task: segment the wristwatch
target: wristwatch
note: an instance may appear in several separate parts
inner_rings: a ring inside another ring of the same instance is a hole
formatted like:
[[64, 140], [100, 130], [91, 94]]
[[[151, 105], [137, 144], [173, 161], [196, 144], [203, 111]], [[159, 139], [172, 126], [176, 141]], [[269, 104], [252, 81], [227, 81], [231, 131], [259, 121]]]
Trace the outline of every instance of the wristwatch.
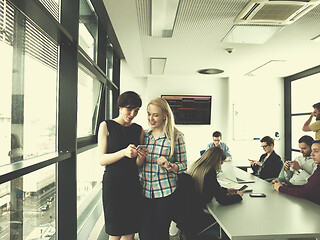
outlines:
[[300, 174], [303, 170], [304, 169], [299, 169], [298, 171]]

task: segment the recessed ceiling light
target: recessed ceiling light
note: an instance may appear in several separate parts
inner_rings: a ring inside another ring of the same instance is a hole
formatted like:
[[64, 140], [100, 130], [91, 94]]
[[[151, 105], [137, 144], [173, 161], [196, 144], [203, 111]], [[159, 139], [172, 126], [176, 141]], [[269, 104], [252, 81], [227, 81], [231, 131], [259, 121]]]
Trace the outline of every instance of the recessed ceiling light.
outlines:
[[252, 44], [262, 44], [266, 42], [276, 33], [284, 27], [282, 26], [268, 26], [248, 25], [234, 25], [232, 28], [222, 40], [221, 42], [235, 43]]
[[210, 75], [223, 73], [224, 71], [219, 69], [209, 68], [207, 69], [202, 69], [197, 71], [198, 73], [203, 74], [208, 74]]
[[150, 73], [154, 75], [160, 75], [164, 73], [164, 70], [166, 62], [166, 58], [150, 58]]
[[156, 37], [161, 37], [168, 38], [172, 37], [173, 30], [179, 4], [179, 0], [152, 0], [151, 3], [151, 36]]

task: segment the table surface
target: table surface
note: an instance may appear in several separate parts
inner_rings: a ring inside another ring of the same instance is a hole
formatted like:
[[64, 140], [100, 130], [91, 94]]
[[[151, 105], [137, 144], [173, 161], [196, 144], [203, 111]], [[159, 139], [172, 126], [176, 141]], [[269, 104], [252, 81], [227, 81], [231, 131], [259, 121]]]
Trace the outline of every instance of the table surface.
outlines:
[[[250, 197], [248, 193], [244, 193], [242, 201], [231, 205], [223, 206], [218, 204], [214, 198], [207, 206], [208, 210], [215, 218], [219, 224], [231, 240], [246, 239], [285, 239], [292, 238], [299, 239], [313, 237], [320, 237], [320, 206], [307, 200], [290, 196], [286, 194], [277, 192], [273, 189], [271, 184], [246, 172], [235, 167], [236, 177], [254, 179], [256, 183], [245, 183], [252, 189], [254, 193], [262, 193], [266, 194], [266, 198], [258, 198]], [[223, 181], [223, 173], [218, 175]]]

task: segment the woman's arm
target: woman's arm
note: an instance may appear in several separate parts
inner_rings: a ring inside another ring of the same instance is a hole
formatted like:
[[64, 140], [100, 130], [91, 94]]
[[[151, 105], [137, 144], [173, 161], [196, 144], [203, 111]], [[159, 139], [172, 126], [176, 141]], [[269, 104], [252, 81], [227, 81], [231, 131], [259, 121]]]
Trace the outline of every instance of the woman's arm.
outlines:
[[180, 134], [176, 137], [175, 142], [176, 140], [175, 149], [175, 153], [174, 151], [175, 157], [174, 155], [175, 162], [172, 164], [171, 165], [172, 171], [177, 172], [182, 172], [186, 170], [187, 168], [187, 159], [186, 148], [184, 139], [183, 135]]
[[116, 162], [126, 156], [130, 158], [137, 156], [137, 152], [134, 145], [130, 145], [126, 148], [121, 150], [114, 153], [107, 153], [107, 138], [109, 134], [106, 122], [105, 121], [101, 123], [100, 124], [98, 134], [98, 145], [99, 163], [103, 166], [109, 165]]
[[242, 198], [240, 194], [229, 195], [227, 194], [228, 192], [226, 188], [221, 187], [221, 186], [217, 180], [217, 176], [214, 170], [210, 170], [205, 176], [204, 180], [203, 191], [203, 195], [204, 201], [206, 204], [210, 202], [213, 197], [215, 197], [215, 198], [220, 205], [226, 205], [238, 202], [242, 200]]
[[[138, 153], [136, 161], [137, 166], [140, 168], [143, 166], [145, 159], [146, 155], [147, 157], [148, 151], [147, 149], [140, 149], [139, 148]], [[144, 140], [145, 134], [144, 136], [144, 131], [145, 130], [141, 129], [140, 142], [140, 144], [144, 144]]]

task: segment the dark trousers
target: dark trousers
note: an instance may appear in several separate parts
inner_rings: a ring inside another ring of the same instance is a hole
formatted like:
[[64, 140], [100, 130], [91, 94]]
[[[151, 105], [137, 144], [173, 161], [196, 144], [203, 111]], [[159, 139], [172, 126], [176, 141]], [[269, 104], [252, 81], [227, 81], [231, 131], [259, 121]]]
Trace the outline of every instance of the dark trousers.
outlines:
[[162, 198], [149, 199], [145, 198], [143, 206], [144, 210], [144, 215], [142, 221], [142, 226], [139, 235], [140, 240], [169, 240], [169, 229], [172, 218], [172, 214], [174, 209], [175, 201], [174, 197], [174, 193], [166, 197]]

